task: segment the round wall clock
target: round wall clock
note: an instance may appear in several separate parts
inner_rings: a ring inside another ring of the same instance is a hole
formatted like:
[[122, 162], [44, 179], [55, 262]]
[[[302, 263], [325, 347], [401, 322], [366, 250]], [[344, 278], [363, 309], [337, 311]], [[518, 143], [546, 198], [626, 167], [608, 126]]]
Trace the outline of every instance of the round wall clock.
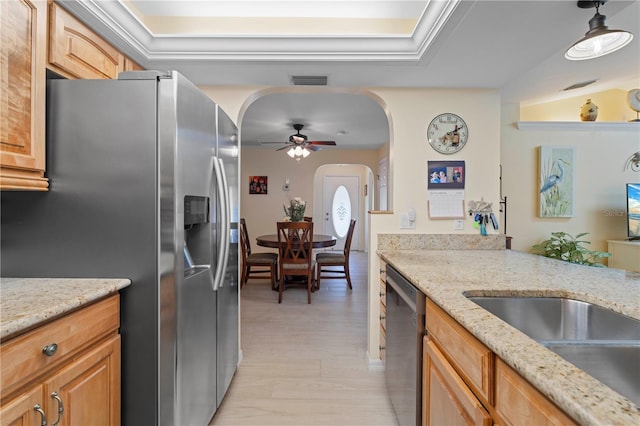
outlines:
[[451, 113], [444, 113], [435, 117], [430, 123], [427, 130], [427, 137], [430, 145], [438, 152], [445, 154], [452, 154], [461, 150], [465, 145], [468, 139], [468, 129], [464, 120], [458, 115]]

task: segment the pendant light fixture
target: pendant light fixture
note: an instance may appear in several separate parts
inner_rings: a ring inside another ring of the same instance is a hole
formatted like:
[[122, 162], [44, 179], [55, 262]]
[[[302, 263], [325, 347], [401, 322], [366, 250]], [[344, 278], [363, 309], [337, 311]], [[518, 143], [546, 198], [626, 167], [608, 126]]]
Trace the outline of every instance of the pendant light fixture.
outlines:
[[584, 60], [596, 58], [616, 51], [630, 43], [634, 36], [629, 32], [621, 30], [610, 30], [605, 24], [605, 20], [606, 16], [599, 14], [599, 6], [607, 1], [577, 1], [578, 8], [587, 8], [596, 7], [596, 13], [589, 22], [589, 30], [582, 39], [579, 40], [569, 48], [565, 54], [565, 58], [571, 60]]

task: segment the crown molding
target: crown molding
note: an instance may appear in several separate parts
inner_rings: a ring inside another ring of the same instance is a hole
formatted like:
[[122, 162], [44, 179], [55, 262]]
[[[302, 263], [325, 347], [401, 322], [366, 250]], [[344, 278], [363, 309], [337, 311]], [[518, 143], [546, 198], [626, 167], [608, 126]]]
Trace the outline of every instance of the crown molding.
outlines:
[[278, 35], [245, 36], [204, 34], [198, 35], [184, 35], [152, 34], [148, 29], [121, 1], [79, 0], [55, 0], [61, 5], [121, 50], [142, 62], [178, 60], [183, 61], [310, 61], [361, 61], [418, 62], [429, 48], [461, 0], [449, 1], [430, 1], [419, 19], [411, 36], [399, 35], [292, 36]]

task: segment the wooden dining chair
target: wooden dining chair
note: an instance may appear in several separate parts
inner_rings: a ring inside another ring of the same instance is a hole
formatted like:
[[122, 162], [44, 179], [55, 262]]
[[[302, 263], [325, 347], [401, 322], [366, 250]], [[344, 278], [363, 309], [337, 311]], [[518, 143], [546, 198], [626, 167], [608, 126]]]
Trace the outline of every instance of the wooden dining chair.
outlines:
[[307, 222], [312, 222], [312, 217], [306, 216], [305, 217], [304, 215], [303, 220]]
[[241, 273], [241, 288], [247, 282], [250, 277], [263, 277], [264, 274], [270, 274], [271, 284], [271, 289], [276, 290], [278, 278], [277, 272], [278, 266], [278, 254], [274, 253], [252, 253], [250, 241], [246, 226], [246, 222], [244, 218], [240, 218], [240, 240], [242, 260]]
[[[355, 227], [356, 220], [352, 218], [345, 241], [345, 245], [342, 253], [325, 252], [321, 252], [316, 255], [317, 271], [316, 284], [316, 288], [320, 290], [320, 283], [321, 279], [336, 279], [345, 278], [348, 284], [348, 288], [352, 289], [349, 267], [349, 260], [350, 248]], [[333, 269], [337, 267], [338, 269]]]
[[[308, 303], [311, 304], [311, 294], [313, 290], [315, 274], [315, 262], [313, 258], [313, 222], [299, 221], [301, 222], [277, 222], [280, 263], [279, 264], [279, 290], [278, 303], [282, 303], [282, 298], [285, 282], [285, 277], [302, 277], [300, 283], [306, 285], [308, 296]], [[291, 280], [287, 280], [287, 285], [291, 285], [297, 282]]]

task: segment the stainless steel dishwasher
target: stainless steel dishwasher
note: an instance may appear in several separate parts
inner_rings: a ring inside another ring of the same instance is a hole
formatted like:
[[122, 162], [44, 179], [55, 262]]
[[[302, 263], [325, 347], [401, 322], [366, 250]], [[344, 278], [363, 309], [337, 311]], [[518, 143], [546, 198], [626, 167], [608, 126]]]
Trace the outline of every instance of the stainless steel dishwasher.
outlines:
[[386, 386], [400, 426], [413, 426], [421, 424], [422, 343], [425, 332], [425, 295], [414, 286], [394, 268], [387, 266], [386, 271], [386, 349], [385, 376]]

